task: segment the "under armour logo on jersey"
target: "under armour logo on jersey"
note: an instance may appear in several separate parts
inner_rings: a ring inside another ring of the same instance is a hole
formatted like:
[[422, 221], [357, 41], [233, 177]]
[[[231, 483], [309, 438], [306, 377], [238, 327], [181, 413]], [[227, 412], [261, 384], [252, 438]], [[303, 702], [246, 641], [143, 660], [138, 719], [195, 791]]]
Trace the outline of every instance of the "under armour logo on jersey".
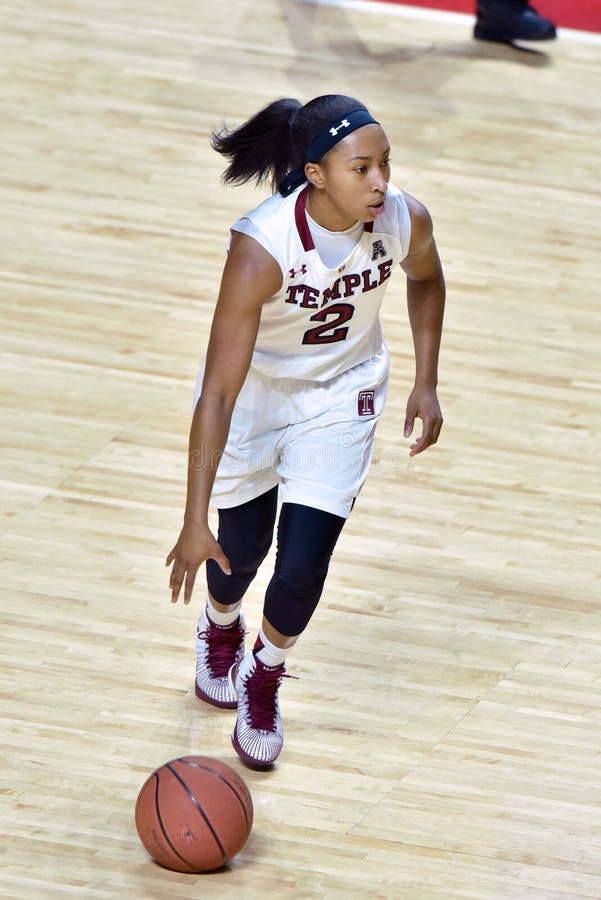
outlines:
[[338, 132], [343, 128], [348, 128], [350, 125], [349, 120], [345, 118], [341, 120], [340, 126], [334, 127], [330, 127], [329, 131], [332, 136], [336, 137]]
[[290, 278], [294, 279], [299, 275], [303, 275], [307, 273], [307, 268], [305, 264], [302, 264], [300, 268], [298, 269], [291, 268], [289, 271]]
[[375, 240], [372, 245], [372, 260], [387, 256], [387, 252], [381, 240]]
[[358, 416], [373, 416], [375, 413], [374, 405], [375, 393], [373, 390], [366, 390], [358, 392]]

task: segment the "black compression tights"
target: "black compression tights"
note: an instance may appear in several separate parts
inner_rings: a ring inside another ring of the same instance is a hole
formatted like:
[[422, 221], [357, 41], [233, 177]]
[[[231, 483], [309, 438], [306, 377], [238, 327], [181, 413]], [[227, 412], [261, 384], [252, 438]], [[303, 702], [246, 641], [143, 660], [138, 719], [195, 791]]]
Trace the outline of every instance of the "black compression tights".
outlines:
[[[346, 519], [327, 512], [298, 504], [284, 503], [279, 517], [277, 553], [274, 573], [265, 596], [264, 613], [268, 622], [283, 635], [296, 636], [305, 629], [321, 596], [331, 556]], [[226, 576], [212, 559], [207, 561], [207, 581], [209, 593], [219, 604], [228, 605], [238, 603], [252, 581], [272, 542], [277, 506], [277, 486], [270, 491], [238, 507], [219, 510], [218, 540], [230, 562], [232, 575]]]

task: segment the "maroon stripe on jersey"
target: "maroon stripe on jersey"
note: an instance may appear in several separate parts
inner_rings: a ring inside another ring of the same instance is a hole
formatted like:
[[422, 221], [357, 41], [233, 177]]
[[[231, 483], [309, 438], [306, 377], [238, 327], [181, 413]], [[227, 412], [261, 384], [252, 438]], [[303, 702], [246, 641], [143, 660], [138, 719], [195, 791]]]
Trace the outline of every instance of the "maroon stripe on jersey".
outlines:
[[[308, 185], [299, 193], [295, 206], [295, 217], [297, 229], [305, 252], [315, 249], [314, 243], [306, 217], [306, 204], [309, 187]], [[364, 231], [371, 233], [373, 232], [374, 222], [364, 222]]]
[[298, 233], [305, 251], [309, 251], [315, 249], [315, 247], [305, 214], [306, 203], [309, 185], [300, 192], [295, 205], [295, 217]]

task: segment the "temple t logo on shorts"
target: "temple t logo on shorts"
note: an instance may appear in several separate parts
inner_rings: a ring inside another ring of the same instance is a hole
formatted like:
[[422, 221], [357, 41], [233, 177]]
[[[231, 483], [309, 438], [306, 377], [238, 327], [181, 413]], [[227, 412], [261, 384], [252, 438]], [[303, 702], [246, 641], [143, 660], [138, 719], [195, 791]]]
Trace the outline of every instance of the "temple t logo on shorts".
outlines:
[[332, 136], [336, 137], [339, 130], [343, 128], [348, 128], [350, 125], [349, 120], [345, 118], [341, 120], [340, 126], [335, 127], [331, 127], [329, 130]]
[[372, 389], [358, 392], [358, 416], [371, 416], [375, 415], [374, 403], [375, 393]]

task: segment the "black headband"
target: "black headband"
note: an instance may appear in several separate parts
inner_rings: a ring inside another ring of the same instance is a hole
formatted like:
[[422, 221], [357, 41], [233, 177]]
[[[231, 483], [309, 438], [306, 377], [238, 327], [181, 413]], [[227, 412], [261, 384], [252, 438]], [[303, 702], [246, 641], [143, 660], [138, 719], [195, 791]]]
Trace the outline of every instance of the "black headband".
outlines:
[[318, 134], [313, 140], [305, 152], [304, 163], [317, 162], [342, 139], [355, 130], [367, 124], [379, 124], [366, 109], [358, 109], [346, 114], [340, 119]]
[[[317, 162], [342, 139], [355, 130], [368, 124], [379, 124], [366, 109], [356, 109], [344, 115], [321, 132], [314, 138], [305, 152], [304, 163]], [[285, 197], [307, 180], [303, 168], [289, 173], [283, 178], [278, 187], [279, 193]]]

